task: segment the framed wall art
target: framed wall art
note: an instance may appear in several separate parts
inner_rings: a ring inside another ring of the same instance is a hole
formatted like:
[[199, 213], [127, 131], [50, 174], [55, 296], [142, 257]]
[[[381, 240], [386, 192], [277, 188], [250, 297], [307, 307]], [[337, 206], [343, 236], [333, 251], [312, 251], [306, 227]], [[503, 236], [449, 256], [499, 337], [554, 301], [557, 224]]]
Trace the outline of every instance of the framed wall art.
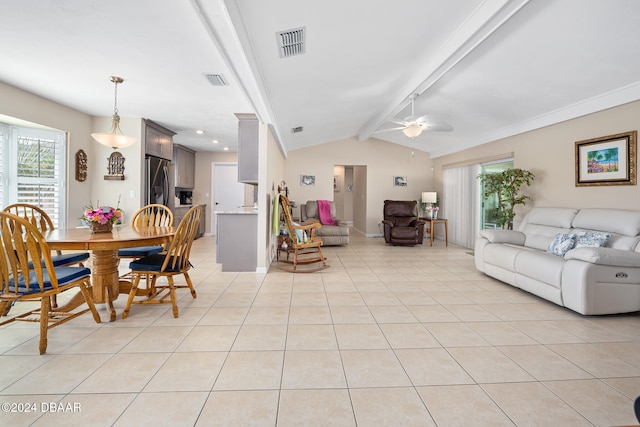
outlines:
[[315, 175], [301, 175], [300, 181], [300, 185], [303, 186], [314, 186], [315, 184]]
[[393, 179], [393, 185], [396, 187], [406, 187], [407, 185], [407, 177], [405, 176], [394, 176]]
[[613, 135], [575, 142], [575, 186], [602, 186], [625, 185], [636, 185], [637, 151], [637, 130]]

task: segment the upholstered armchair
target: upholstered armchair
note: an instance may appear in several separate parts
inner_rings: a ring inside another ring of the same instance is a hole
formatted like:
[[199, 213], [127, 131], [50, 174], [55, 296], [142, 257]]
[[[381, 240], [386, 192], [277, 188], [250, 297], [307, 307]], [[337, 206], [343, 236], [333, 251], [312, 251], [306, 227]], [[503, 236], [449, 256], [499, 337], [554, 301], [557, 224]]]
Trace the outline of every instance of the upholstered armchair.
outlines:
[[395, 245], [411, 245], [422, 244], [424, 235], [424, 230], [425, 222], [419, 220], [418, 214], [417, 201], [402, 201], [384, 200], [384, 218], [383, 222], [385, 242]]

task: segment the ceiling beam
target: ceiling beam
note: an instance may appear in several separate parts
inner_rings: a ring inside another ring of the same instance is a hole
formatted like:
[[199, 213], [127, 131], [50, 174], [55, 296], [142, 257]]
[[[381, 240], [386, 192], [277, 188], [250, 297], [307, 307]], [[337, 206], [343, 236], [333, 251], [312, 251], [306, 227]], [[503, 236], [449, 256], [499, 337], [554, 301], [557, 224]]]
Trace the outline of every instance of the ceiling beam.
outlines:
[[480, 5], [440, 48], [433, 57], [429, 58], [407, 82], [397, 94], [391, 103], [365, 123], [358, 133], [358, 139], [362, 141], [366, 140], [387, 121], [388, 117], [394, 117], [410, 103], [410, 96], [415, 93], [420, 95], [426, 91], [485, 40], [527, 4], [530, 0], [487, 0]]

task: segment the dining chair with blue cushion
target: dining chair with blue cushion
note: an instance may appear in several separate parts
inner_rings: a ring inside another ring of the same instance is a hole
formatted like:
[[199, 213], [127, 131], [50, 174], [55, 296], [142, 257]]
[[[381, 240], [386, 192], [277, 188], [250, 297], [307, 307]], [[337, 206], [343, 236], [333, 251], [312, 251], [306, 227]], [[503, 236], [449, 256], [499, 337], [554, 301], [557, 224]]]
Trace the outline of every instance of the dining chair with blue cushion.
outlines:
[[[176, 319], [179, 313], [176, 296], [176, 288], [188, 288], [193, 298], [198, 297], [188, 273], [191, 266], [189, 256], [202, 214], [202, 208], [194, 205], [185, 215], [178, 226], [171, 242], [165, 252], [147, 256], [131, 262], [130, 267], [133, 281], [126, 305], [122, 315], [123, 319], [127, 318], [132, 304], [155, 304], [168, 303], [172, 304], [173, 315]], [[135, 299], [140, 281], [143, 277], [148, 278], [148, 295], [143, 299]], [[184, 276], [186, 285], [176, 285], [173, 277], [180, 274]], [[161, 277], [167, 278], [167, 284], [159, 285], [156, 280]]]
[[[18, 320], [23, 321], [40, 322], [40, 335], [39, 348], [40, 354], [45, 354], [47, 347], [47, 331], [52, 328], [68, 321], [91, 310], [96, 324], [101, 322], [89, 290], [90, 286], [91, 271], [84, 267], [63, 266], [55, 267], [52, 258], [50, 249], [43, 235], [34, 224], [22, 217], [6, 212], [0, 212], [0, 312], [18, 302], [40, 300], [40, 308], [28, 311], [0, 322], [0, 326]], [[63, 307], [53, 308], [51, 303], [52, 297], [77, 286], [80, 290], [81, 299], [73, 298]], [[85, 301], [89, 308], [76, 310]]]
[[[4, 211], [17, 215], [26, 220], [36, 227], [40, 232], [45, 233], [55, 228], [52, 220], [48, 214], [41, 208], [35, 205], [24, 203], [17, 203], [5, 207]], [[54, 267], [77, 265], [83, 267], [85, 262], [90, 256], [89, 252], [81, 252], [63, 253], [59, 249], [51, 257]], [[52, 302], [53, 307], [57, 307], [57, 302], [54, 295]], [[7, 313], [0, 313], [7, 316], [10, 306], [6, 306]]]
[[[160, 204], [150, 204], [143, 207], [136, 212], [132, 218], [131, 223], [131, 227], [158, 226], [173, 226], [173, 214], [167, 206]], [[118, 251], [118, 258], [129, 258], [136, 259], [160, 253], [165, 249], [162, 245], [154, 245], [150, 246], [123, 248]]]

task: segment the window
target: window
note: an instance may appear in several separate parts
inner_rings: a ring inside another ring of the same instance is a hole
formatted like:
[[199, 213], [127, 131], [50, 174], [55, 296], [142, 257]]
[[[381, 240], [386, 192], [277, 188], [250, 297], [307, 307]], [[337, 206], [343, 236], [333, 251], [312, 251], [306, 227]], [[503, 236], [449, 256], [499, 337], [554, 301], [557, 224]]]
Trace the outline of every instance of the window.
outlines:
[[65, 219], [64, 210], [65, 203], [64, 194], [65, 136], [64, 132], [5, 125], [0, 124], [0, 176], [2, 181], [0, 187], [0, 202], [3, 207], [13, 203], [27, 203], [39, 206], [49, 214], [56, 228], [63, 228]]

